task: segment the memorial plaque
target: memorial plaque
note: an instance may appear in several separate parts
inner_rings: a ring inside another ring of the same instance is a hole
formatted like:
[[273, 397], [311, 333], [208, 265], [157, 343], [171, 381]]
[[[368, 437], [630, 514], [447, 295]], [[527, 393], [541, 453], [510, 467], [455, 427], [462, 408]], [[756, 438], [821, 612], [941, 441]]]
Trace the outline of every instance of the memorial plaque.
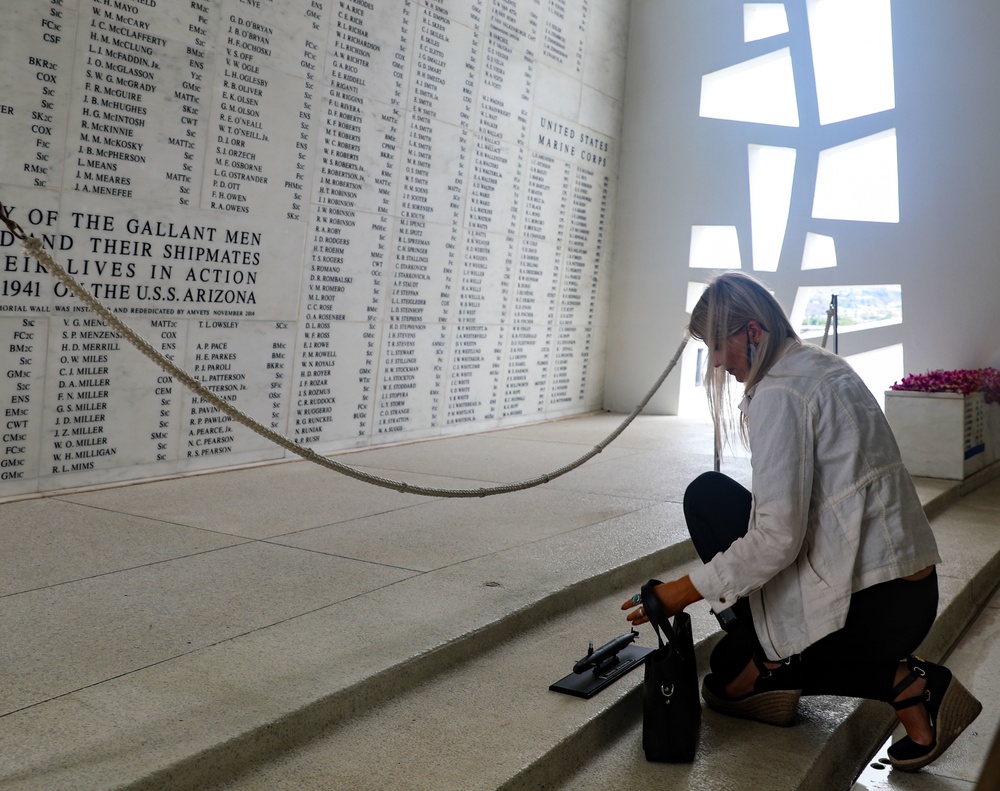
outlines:
[[45, 433], [43, 400], [45, 379], [45, 361], [49, 323], [46, 318], [26, 313], [17, 316], [6, 315], [0, 316], [0, 358], [3, 378], [0, 384], [0, 403], [3, 409], [3, 455], [0, 461], [0, 492], [10, 495], [35, 491], [41, 460], [41, 442]]
[[[607, 271], [613, 232], [621, 79], [627, 8], [615, 0], [477, 0], [468, 3], [317, 0], [291, 8], [252, 0], [221, 0], [169, 6], [155, 0], [10, 0], [0, 34], [6, 76], [0, 106], [0, 202], [81, 285], [152, 348], [196, 378], [218, 398], [265, 426], [320, 452], [488, 428], [600, 407]], [[0, 353], [4, 430], [0, 498], [217, 468], [284, 457], [288, 453], [182, 385], [21, 251], [19, 241], [0, 228]]]
[[73, 35], [77, 27], [77, 13], [70, 8], [40, 3], [17, 2], [4, 4], [4, 23], [0, 28], [0, 46], [6, 74], [0, 109], [0, 160], [3, 170], [0, 184], [7, 185], [59, 190], [63, 164], [76, 151], [66, 141], [71, 116], [72, 76], [77, 50]]
[[[291, 381], [287, 378], [286, 363], [294, 342], [294, 332], [287, 322], [267, 322], [238, 319], [204, 319], [191, 323], [186, 340], [186, 366], [212, 394], [271, 429], [284, 434], [291, 394]], [[243, 426], [200, 396], [184, 393], [182, 400], [179, 460], [182, 471], [218, 466], [217, 458], [224, 454], [232, 459], [226, 463], [244, 463], [282, 457], [284, 451]], [[316, 394], [325, 394], [326, 388], [316, 388]]]

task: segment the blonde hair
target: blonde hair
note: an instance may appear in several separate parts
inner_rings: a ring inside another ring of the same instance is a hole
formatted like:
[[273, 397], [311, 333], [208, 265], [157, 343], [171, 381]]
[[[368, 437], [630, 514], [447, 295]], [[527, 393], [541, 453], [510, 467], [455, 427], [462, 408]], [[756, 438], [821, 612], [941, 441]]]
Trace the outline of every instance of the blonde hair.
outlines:
[[[715, 368], [712, 363], [712, 352], [722, 347], [728, 338], [744, 330], [750, 320], [756, 320], [764, 331], [755, 351], [744, 386], [744, 393], [759, 382], [776, 362], [784, 342], [788, 339], [801, 343], [780, 305], [764, 285], [748, 275], [736, 271], [720, 274], [711, 281], [692, 311], [688, 331], [692, 338], [705, 342], [709, 350], [704, 379], [706, 391], [713, 419], [723, 436], [729, 437], [736, 421], [733, 419], [729, 377], [724, 367]], [[739, 433], [745, 445], [748, 439], [748, 428], [745, 414], [740, 416]]]

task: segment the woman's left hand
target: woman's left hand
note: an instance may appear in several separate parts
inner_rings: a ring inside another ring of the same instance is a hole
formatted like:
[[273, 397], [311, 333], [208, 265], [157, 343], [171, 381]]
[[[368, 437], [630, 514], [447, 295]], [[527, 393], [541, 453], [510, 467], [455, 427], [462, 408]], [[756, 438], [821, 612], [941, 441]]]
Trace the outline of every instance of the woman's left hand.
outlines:
[[[689, 605], [703, 598], [691, 582], [689, 575], [679, 579], [658, 585], [653, 588], [653, 593], [657, 596], [668, 618], [680, 612]], [[621, 610], [632, 610], [625, 616], [633, 627], [649, 622], [649, 618], [641, 604], [641, 597], [637, 595], [624, 602], [621, 606]]]

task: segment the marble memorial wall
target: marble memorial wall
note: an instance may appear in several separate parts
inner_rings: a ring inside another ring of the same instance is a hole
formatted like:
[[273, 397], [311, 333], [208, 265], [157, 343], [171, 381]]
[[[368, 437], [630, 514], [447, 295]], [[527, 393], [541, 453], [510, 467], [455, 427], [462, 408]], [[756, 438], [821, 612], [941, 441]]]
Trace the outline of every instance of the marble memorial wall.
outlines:
[[[0, 202], [79, 282], [159, 350], [225, 400], [267, 426], [321, 452], [540, 420], [600, 408], [627, 5], [619, 0], [294, 0], [6, 0], [0, 35], [4, 89], [0, 94]], [[2, 425], [0, 497], [189, 472], [281, 458], [288, 454], [185, 389], [120, 337], [23, 252], [5, 228], [0, 231], [0, 382]]]

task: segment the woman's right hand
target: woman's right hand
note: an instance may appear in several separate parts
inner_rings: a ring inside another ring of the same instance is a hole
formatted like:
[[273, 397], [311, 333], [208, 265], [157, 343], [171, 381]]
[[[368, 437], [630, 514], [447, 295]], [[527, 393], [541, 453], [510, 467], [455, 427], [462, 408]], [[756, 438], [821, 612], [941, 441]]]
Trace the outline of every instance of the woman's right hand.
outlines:
[[[659, 584], [653, 588], [653, 592], [657, 597], [663, 607], [667, 617], [671, 617], [685, 609], [689, 605], [698, 601], [703, 598], [691, 581], [689, 576], [686, 575], [680, 579]], [[649, 618], [641, 605], [641, 598], [638, 594], [629, 599], [621, 605], [620, 610], [631, 610], [626, 617], [633, 627], [649, 622]]]

